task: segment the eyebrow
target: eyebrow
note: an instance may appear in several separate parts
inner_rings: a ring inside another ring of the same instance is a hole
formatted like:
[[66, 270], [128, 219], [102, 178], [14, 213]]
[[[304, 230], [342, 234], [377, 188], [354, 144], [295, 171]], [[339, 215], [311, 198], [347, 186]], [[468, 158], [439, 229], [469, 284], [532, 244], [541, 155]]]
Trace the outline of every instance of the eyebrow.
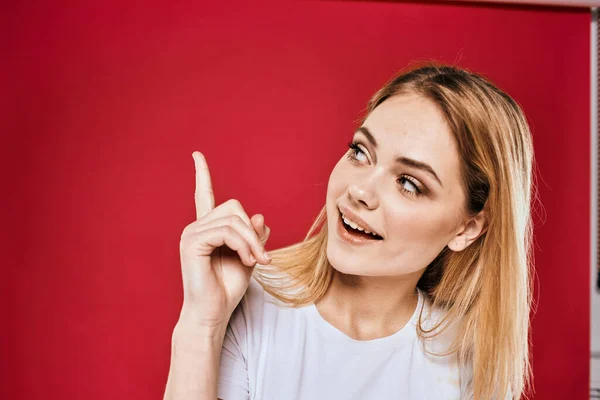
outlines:
[[[398, 156], [395, 161], [398, 163], [411, 167], [422, 170], [426, 172], [430, 175], [443, 187], [443, 185], [441, 181], [433, 169], [429, 164], [417, 160], [402, 156]], [[378, 145], [376, 139], [366, 126], [361, 126], [356, 130], [355, 134], [362, 133], [377, 151]], [[376, 161], [376, 155], [374, 155], [375, 163]]]

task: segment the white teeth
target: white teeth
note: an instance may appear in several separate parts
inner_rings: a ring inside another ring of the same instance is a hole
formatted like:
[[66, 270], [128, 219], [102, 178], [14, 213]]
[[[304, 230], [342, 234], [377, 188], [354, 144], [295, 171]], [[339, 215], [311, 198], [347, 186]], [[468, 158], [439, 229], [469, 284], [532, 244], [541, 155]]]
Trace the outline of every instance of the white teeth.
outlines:
[[344, 216], [342, 215], [343, 220], [350, 226], [355, 229], [362, 230], [360, 231], [364, 230], [363, 228], [358, 226], [357, 224], [352, 221], [348, 219]]
[[354, 222], [350, 220], [342, 214], [342, 218], [346, 224], [350, 226], [354, 229], [356, 229], [372, 235], [375, 237], [377, 237], [377, 235], [364, 228], [360, 226]]

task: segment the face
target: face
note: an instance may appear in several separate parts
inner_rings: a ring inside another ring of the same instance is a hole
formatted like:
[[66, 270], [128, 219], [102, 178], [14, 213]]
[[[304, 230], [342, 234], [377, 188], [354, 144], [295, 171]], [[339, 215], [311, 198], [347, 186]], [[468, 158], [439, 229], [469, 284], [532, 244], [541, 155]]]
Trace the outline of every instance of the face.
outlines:
[[[464, 215], [465, 195], [461, 185], [460, 160], [455, 141], [442, 112], [435, 103], [419, 95], [403, 94], [388, 98], [373, 110], [353, 137], [354, 146], [337, 163], [329, 178], [326, 201], [328, 232], [327, 255], [332, 266], [341, 273], [366, 276], [383, 276], [411, 274], [424, 270], [455, 236]], [[367, 241], [363, 243], [348, 243], [338, 232], [341, 222], [340, 209], [351, 220], [368, 229], [365, 224], [384, 239]]]

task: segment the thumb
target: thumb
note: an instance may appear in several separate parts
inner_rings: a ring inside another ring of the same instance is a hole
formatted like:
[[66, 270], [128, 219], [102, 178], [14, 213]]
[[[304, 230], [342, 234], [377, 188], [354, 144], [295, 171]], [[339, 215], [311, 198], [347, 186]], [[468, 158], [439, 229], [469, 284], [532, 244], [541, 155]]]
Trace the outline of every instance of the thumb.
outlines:
[[264, 224], [264, 216], [260, 214], [255, 214], [251, 219], [252, 224], [255, 231], [259, 239], [264, 245], [267, 241], [270, 235], [270, 228]]

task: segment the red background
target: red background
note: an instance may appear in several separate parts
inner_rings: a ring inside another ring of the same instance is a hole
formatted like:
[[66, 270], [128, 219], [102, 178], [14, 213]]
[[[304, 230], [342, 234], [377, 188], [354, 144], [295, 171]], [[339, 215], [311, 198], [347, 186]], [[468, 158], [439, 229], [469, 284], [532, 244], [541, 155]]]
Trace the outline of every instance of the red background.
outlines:
[[181, 230], [194, 219], [194, 168], [191, 152], [198, 149], [206, 155], [211, 171], [217, 205], [230, 198], [240, 199], [248, 214], [263, 213], [272, 232], [267, 250], [301, 241], [324, 200], [329, 172], [345, 151], [353, 125], [372, 95], [391, 75], [415, 60], [436, 60], [467, 67], [490, 78], [522, 104], [534, 133], [541, 207], [536, 212], [537, 313], [533, 317], [533, 361], [537, 399], [587, 399], [589, 374], [590, 74], [589, 9], [421, 3], [295, 1], [251, 6], [100, 2], [87, 6], [56, 2], [27, 2], [4, 10], [3, 38], [2, 155], [4, 217], [2, 307], [0, 397], [15, 399], [161, 399], [169, 366], [171, 333], [179, 313], [182, 297], [178, 247]]

